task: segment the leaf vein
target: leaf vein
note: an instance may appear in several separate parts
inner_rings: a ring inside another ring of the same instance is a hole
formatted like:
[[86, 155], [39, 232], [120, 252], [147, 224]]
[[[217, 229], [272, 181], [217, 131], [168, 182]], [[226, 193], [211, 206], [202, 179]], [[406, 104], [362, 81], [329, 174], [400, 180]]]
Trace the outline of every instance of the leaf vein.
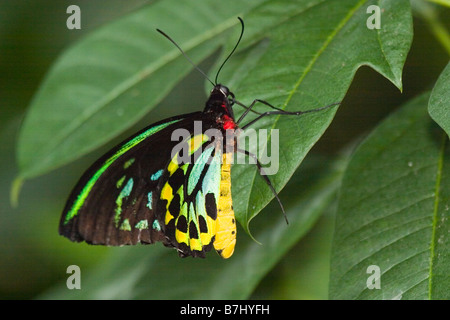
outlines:
[[[346, 271], [340, 276], [338, 282], [343, 278], [350, 272], [355, 268], [374, 255], [389, 247], [390, 246], [407, 237], [420, 232], [429, 227], [427, 226], [416, 229], [412, 232], [409, 233], [401, 236], [386, 244], [382, 246], [375, 251], [374, 251], [360, 259], [359, 260], [356, 264], [354, 264]], [[416, 254], [419, 254], [424, 252], [420, 252]], [[398, 262], [401, 263], [402, 261]]]
[[447, 141], [447, 136], [444, 132], [442, 135], [441, 150], [438, 158], [437, 173], [436, 178], [435, 193], [435, 197], [433, 213], [432, 231], [430, 253], [429, 277], [428, 288], [428, 297], [431, 301], [432, 296], [433, 272], [433, 266], [435, 255], [436, 233], [437, 224], [440, 192], [441, 181], [443, 168], [444, 157], [444, 153]]

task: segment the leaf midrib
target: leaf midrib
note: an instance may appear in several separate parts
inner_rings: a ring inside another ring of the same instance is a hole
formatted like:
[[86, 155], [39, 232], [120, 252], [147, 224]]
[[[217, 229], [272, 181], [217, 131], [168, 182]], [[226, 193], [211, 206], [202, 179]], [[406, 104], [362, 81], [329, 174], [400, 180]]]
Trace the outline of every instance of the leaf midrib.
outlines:
[[442, 132], [442, 139], [438, 161], [437, 174], [436, 179], [435, 194], [433, 214], [432, 231], [430, 249], [429, 279], [428, 284], [428, 299], [431, 300], [432, 298], [433, 270], [435, 254], [436, 232], [438, 216], [439, 202], [441, 183], [444, 159], [445, 149], [447, 141], [447, 134]]
[[[330, 34], [327, 38], [322, 46], [318, 51], [312, 58], [306, 67], [304, 72], [300, 76], [298, 80], [290, 91], [285, 101], [281, 107], [284, 110], [287, 106], [300, 85], [303, 81], [306, 76], [311, 70], [314, 65], [319, 58], [339, 32], [346, 24], [354, 14], [367, 0], [360, 0], [347, 14]], [[253, 191], [256, 177], [258, 172], [255, 169], [251, 183], [251, 189], [248, 194], [247, 209], [246, 207], [247, 216], [249, 213], [249, 207], [251, 195]], [[277, 115], [271, 127], [271, 129], [275, 128], [281, 115]], [[315, 6], [312, 6], [290, 17], [290, 19], [310, 9]], [[251, 218], [247, 220], [246, 229], [249, 230], [249, 225]], [[268, 142], [271, 137], [271, 131], [270, 129], [268, 136]], [[316, 5], [324, 3], [325, 2], [321, 2]]]

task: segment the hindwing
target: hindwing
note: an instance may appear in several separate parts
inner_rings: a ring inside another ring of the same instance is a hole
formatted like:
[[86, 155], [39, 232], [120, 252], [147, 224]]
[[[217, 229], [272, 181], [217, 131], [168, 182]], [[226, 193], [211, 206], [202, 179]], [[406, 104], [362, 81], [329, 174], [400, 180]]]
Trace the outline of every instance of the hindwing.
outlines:
[[170, 161], [160, 183], [160, 194], [158, 214], [159, 220], [163, 221], [163, 228], [169, 245], [176, 248], [181, 256], [185, 255], [204, 257], [206, 252], [211, 250], [215, 239], [217, 214], [217, 207], [220, 191], [221, 162], [222, 154], [222, 141], [212, 141], [206, 134], [200, 134], [189, 137], [186, 141], [186, 145], [191, 146], [189, 152], [192, 157], [192, 161], [186, 163], [180, 160], [180, 153], [176, 154]]

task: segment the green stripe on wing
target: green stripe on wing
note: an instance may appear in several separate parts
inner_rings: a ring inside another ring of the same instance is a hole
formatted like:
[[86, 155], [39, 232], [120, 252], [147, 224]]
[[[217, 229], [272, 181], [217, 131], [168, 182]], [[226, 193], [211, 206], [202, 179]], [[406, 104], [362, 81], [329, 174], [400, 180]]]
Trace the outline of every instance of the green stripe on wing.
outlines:
[[127, 142], [114, 154], [109, 158], [104, 163], [99, 170], [97, 170], [81, 191], [70, 209], [67, 213], [64, 222], [65, 225], [72, 219], [76, 216], [93, 187], [102, 174], [107, 170], [109, 166], [125, 153], [144, 140], [150, 136], [156, 133], [170, 125], [177, 122], [182, 119], [178, 119], [172, 121], [166, 122], [151, 128]]

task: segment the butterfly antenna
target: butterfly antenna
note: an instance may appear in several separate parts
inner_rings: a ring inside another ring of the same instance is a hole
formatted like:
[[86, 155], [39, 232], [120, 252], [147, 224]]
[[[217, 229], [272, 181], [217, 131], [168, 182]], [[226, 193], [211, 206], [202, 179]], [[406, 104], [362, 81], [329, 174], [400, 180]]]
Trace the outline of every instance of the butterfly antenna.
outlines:
[[231, 52], [224, 61], [218, 70], [216, 75], [215, 80], [216, 86], [218, 82], [218, 77], [220, 72], [225, 64], [233, 54], [237, 48], [242, 38], [244, 31], [244, 24], [243, 20], [239, 17], [238, 18], [241, 24], [241, 33], [237, 42], [235, 46]]
[[192, 61], [177, 43], [169, 36], [161, 30], [159, 29], [155, 29], [175, 45], [183, 55], [191, 64], [194, 68], [202, 74], [205, 78], [207, 80], [214, 86], [216, 86], [215, 85], [203, 71]]

